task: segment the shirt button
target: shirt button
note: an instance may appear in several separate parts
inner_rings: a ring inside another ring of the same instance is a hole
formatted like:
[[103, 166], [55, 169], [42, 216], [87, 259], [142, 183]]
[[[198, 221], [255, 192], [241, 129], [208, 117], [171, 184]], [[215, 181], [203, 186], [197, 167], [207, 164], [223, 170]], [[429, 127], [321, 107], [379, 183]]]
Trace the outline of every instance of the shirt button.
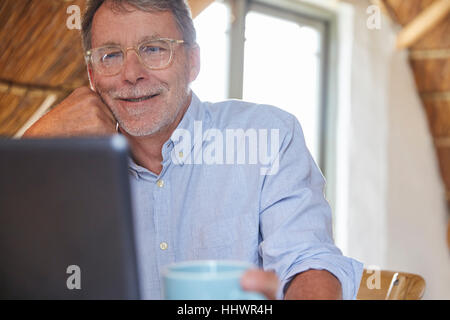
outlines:
[[157, 186], [161, 188], [164, 186], [164, 181], [160, 179], [160, 180], [157, 181]]
[[183, 158], [183, 153], [181, 150], [179, 153], [179, 158]]
[[168, 248], [168, 244], [165, 242], [161, 242], [160, 245], [160, 249], [162, 250], [166, 250]]

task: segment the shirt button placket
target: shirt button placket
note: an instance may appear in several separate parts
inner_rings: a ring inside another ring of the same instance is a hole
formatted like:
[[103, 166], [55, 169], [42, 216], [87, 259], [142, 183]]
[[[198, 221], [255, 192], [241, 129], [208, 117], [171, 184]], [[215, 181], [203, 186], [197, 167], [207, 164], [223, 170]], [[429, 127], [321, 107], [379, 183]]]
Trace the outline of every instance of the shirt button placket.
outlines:
[[168, 248], [168, 244], [165, 242], [161, 242], [160, 245], [160, 249], [164, 251], [165, 250]]
[[157, 236], [159, 249], [158, 260], [160, 269], [171, 262], [171, 257], [172, 253], [169, 247], [170, 245], [170, 233], [169, 226], [167, 221], [168, 217], [167, 197], [169, 196], [167, 187], [167, 180], [161, 176], [156, 182], [155, 199], [155, 206], [158, 224], [157, 229]]

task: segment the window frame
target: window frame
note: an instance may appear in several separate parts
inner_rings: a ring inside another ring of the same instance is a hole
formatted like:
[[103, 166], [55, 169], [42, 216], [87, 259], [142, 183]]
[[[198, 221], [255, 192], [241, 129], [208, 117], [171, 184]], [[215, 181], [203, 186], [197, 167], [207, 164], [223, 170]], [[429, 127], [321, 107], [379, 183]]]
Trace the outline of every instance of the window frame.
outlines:
[[248, 12], [253, 11], [266, 14], [288, 20], [317, 29], [322, 35], [322, 40], [320, 54], [321, 65], [320, 84], [321, 88], [319, 117], [320, 117], [318, 137], [319, 143], [319, 157], [318, 164], [327, 180], [326, 190], [324, 190], [332, 208], [335, 209], [336, 146], [337, 114], [337, 95], [336, 88], [337, 71], [332, 66], [336, 66], [337, 20], [336, 13], [310, 4], [285, 0], [223, 0], [229, 5], [233, 19], [230, 24], [228, 63], [229, 67], [228, 78], [228, 98], [243, 99], [243, 82], [245, 35], [245, 19]]
[[248, 12], [254, 11], [297, 22], [303, 25], [310, 26], [320, 31], [322, 35], [322, 40], [320, 53], [321, 57], [320, 85], [322, 89], [319, 98], [320, 104], [318, 141], [319, 139], [319, 157], [318, 164], [327, 180], [326, 186], [324, 191], [333, 213], [335, 212], [336, 192], [336, 171], [337, 103], [337, 70], [336, 66], [337, 60], [337, 12], [313, 4], [306, 0], [301, 1], [295, 0], [218, 0], [229, 6], [231, 20], [229, 25], [228, 38], [228, 45], [229, 51], [227, 55], [228, 72], [227, 87], [226, 91], [229, 99], [242, 99], [243, 95], [245, 36], [245, 20]]

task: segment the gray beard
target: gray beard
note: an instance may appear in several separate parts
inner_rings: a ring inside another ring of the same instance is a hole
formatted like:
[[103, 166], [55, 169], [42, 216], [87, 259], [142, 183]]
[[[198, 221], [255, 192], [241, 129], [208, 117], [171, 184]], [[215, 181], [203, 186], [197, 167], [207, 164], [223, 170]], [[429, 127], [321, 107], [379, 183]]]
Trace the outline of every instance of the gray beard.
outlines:
[[[115, 109], [108, 105], [109, 108], [112, 112], [121, 129], [131, 136], [138, 137], [148, 136], [157, 133], [174, 122], [182, 108], [184, 107], [190, 92], [189, 86], [183, 89], [182, 88], [175, 93], [175, 100], [177, 104], [175, 112], [169, 117], [166, 112], [160, 122], [155, 124], [149, 128], [145, 124], [139, 127], [131, 127], [123, 120]], [[152, 95], [157, 93], [161, 94], [169, 90], [165, 87], [161, 85], [149, 90], [144, 90], [136, 88], [121, 90], [114, 90], [99, 92], [101, 95], [106, 94], [113, 98], [122, 98], [131, 97]], [[139, 114], [139, 111], [135, 112]]]

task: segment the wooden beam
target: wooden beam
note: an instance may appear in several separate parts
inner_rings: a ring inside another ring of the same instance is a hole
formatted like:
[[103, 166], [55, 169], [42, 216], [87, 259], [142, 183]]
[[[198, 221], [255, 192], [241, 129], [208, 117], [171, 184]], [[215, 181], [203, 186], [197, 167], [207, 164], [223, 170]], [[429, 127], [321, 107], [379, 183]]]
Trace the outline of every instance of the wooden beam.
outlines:
[[434, 141], [436, 147], [439, 148], [450, 148], [450, 137], [441, 137], [439, 138], [435, 138]]
[[371, 1], [374, 5], [379, 7], [382, 13], [388, 16], [389, 16], [389, 13], [387, 8], [383, 0], [373, 0]]
[[28, 119], [24, 125], [18, 130], [14, 136], [15, 139], [20, 139], [25, 132], [29, 128], [46, 113], [57, 99], [58, 96], [55, 94], [51, 94], [47, 96], [47, 97], [32, 116]]
[[397, 22], [397, 17], [394, 11], [390, 6], [385, 0], [373, 0], [371, 1], [374, 5], [378, 6], [383, 14], [388, 17], [395, 22]]
[[409, 58], [412, 60], [420, 60], [441, 59], [450, 59], [450, 49], [431, 49], [429, 50], [410, 50], [409, 54]]
[[39, 85], [19, 83], [14, 82], [8, 80], [0, 79], [0, 93], [10, 93], [14, 95], [21, 96], [29, 95], [30, 96], [47, 96], [51, 94], [68, 94], [76, 88], [55, 87], [43, 85]]
[[397, 48], [400, 49], [408, 48], [420, 39], [424, 35], [433, 28], [445, 18], [450, 11], [450, 0], [439, 0], [434, 2], [428, 7], [415, 17], [415, 19], [405, 26], [398, 35], [397, 40]]
[[444, 91], [442, 92], [433, 92], [421, 93], [420, 95], [423, 100], [425, 100], [430, 101], [428, 100], [435, 101], [450, 101], [450, 91]]
[[197, 17], [199, 14], [211, 4], [215, 1], [213, 0], [189, 0], [188, 2], [191, 9], [192, 17], [193, 18]]

